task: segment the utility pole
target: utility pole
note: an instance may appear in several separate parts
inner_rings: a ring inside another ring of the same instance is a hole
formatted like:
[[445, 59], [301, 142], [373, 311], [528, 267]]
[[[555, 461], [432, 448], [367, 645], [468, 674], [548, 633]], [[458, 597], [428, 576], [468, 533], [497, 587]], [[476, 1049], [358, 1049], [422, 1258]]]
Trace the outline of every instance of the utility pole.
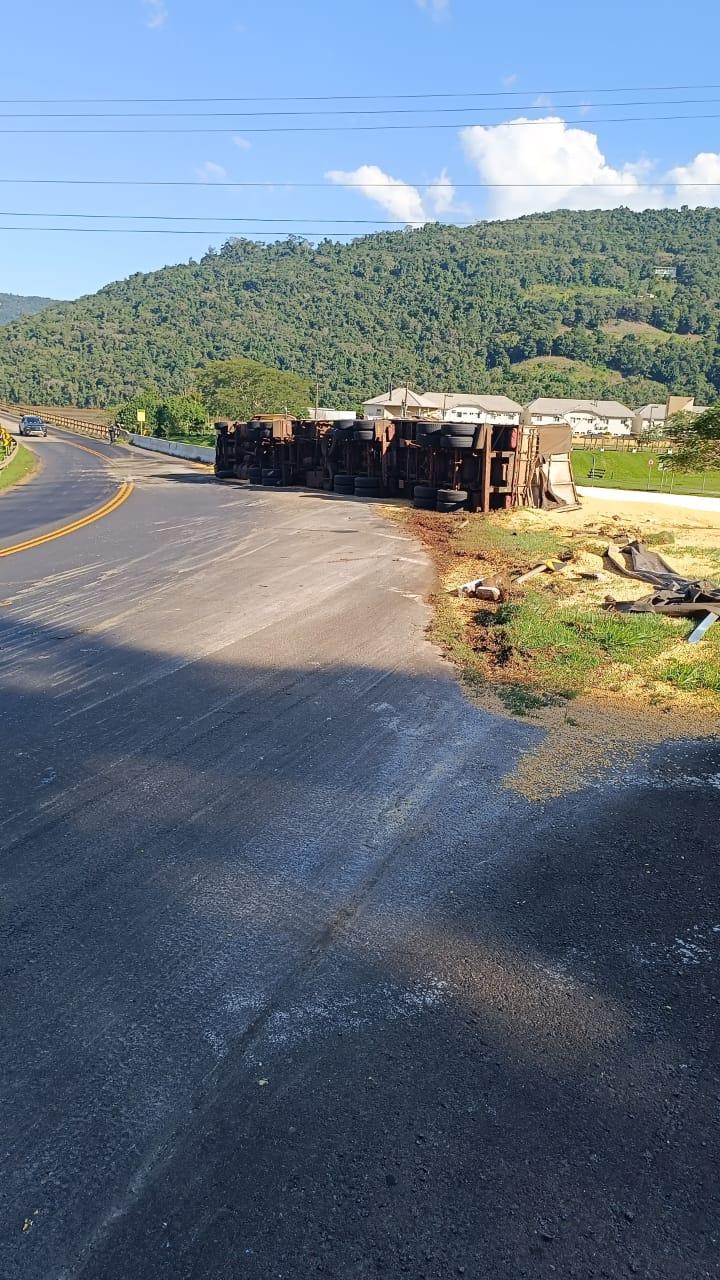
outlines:
[[319, 404], [319, 375], [316, 368], [316, 383], [315, 406], [315, 421], [317, 422], [318, 418]]

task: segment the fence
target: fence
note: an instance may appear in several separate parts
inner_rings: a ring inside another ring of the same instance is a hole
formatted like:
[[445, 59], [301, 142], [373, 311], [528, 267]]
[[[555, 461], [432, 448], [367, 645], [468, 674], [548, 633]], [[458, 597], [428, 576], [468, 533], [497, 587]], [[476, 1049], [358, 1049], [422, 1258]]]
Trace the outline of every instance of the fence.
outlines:
[[109, 427], [104, 424], [72, 418], [56, 412], [24, 404], [2, 404], [0, 409], [4, 412], [16, 417], [20, 417], [26, 414], [36, 414], [49, 423], [70, 431], [92, 436], [99, 439], [109, 440]]
[[629, 453], [644, 452], [661, 453], [673, 447], [674, 440], [666, 438], [660, 439], [647, 436], [640, 437], [630, 436], [618, 436], [591, 434], [572, 436], [572, 448], [585, 450], [623, 452]]

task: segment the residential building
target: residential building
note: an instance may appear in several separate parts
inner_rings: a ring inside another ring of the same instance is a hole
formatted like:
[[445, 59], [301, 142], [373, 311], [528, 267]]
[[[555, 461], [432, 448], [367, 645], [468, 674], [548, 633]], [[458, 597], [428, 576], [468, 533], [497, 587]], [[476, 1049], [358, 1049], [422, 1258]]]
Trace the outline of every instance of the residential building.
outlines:
[[700, 406], [695, 404], [694, 397], [679, 396], [670, 396], [667, 403], [667, 417], [670, 417], [679, 412], [685, 413], [696, 416], [706, 411], [707, 406]]
[[667, 405], [658, 403], [648, 403], [637, 410], [633, 419], [633, 434], [640, 435], [655, 432], [664, 427], [667, 416]]
[[522, 412], [522, 406], [504, 395], [439, 392], [418, 393], [406, 387], [399, 387], [364, 403], [363, 410], [366, 417], [392, 419], [401, 417], [472, 423], [491, 422], [500, 425], [519, 425]]
[[308, 410], [308, 419], [312, 421], [323, 422], [333, 422], [353, 419], [357, 416], [354, 409], [344, 410], [340, 410], [322, 407], [315, 408], [313, 407]]
[[449, 422], [481, 422], [502, 425], [519, 425], [522, 413], [522, 406], [505, 395], [426, 392], [423, 397], [424, 401], [440, 414], [443, 420]]
[[423, 396], [406, 386], [401, 386], [373, 398], [364, 403], [363, 408], [365, 418], [383, 419], [387, 420], [404, 417], [411, 418], [421, 418], [426, 417], [430, 408]]
[[706, 411], [706, 406], [696, 405], [693, 397], [675, 395], [669, 397], [666, 404], [650, 403], [639, 408], [636, 412], [633, 419], [633, 434], [640, 435], [652, 432], [657, 433], [658, 428], [663, 428], [667, 420], [674, 415], [680, 412], [696, 416]]
[[546, 425], [566, 421], [576, 435], [595, 434], [630, 435], [634, 416], [631, 409], [619, 402], [610, 400], [590, 400], [566, 398], [540, 397], [525, 407], [522, 420], [529, 425]]

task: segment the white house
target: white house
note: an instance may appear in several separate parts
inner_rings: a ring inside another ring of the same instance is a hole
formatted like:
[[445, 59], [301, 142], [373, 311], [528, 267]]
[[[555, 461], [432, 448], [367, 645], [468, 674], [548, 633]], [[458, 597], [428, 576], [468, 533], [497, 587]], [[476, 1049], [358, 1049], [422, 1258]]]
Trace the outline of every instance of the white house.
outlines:
[[308, 419], [312, 421], [323, 422], [331, 422], [355, 419], [356, 414], [354, 409], [343, 410], [321, 407], [311, 407], [308, 411]]
[[392, 419], [405, 417], [412, 418], [422, 418], [427, 416], [431, 406], [426, 403], [424, 396], [411, 390], [406, 386], [402, 386], [364, 402], [363, 409], [365, 418], [382, 419]]
[[654, 432], [663, 427], [667, 417], [667, 405], [651, 402], [638, 409], [633, 417], [633, 433], [639, 435]]
[[633, 424], [633, 433], [639, 435], [658, 430], [659, 427], [663, 427], [668, 418], [680, 412], [695, 416], [705, 412], [706, 406], [695, 405], [694, 397], [676, 396], [669, 396], [667, 404], [650, 403], [639, 408], [634, 415]]
[[364, 403], [363, 410], [366, 417], [371, 418], [391, 419], [403, 417], [472, 423], [490, 422], [502, 425], [516, 425], [520, 422], [522, 407], [505, 395], [479, 395], [467, 393], [445, 393], [437, 392], [417, 393], [406, 387], [399, 387]]
[[452, 422], [481, 423], [492, 423], [500, 425], [519, 425], [523, 407], [505, 395], [426, 392], [422, 398], [439, 414], [443, 421]]
[[539, 397], [526, 407], [523, 414], [523, 421], [529, 425], [545, 425], [565, 421], [571, 426], [574, 434], [610, 434], [619, 436], [631, 434], [633, 423], [633, 411], [619, 402], [615, 401], [544, 397]]

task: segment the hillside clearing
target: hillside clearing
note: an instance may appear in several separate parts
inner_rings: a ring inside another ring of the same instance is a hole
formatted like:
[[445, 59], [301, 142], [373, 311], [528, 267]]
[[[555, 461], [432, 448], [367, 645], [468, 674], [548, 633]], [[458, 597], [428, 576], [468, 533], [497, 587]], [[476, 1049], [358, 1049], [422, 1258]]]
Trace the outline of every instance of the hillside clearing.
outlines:
[[603, 323], [601, 327], [602, 331], [612, 336], [620, 337], [629, 335], [633, 335], [651, 341], [663, 343], [673, 339], [690, 342], [698, 342], [702, 340], [702, 335], [691, 333], [680, 334], [661, 329], [647, 322], [622, 319], [614, 319]]

